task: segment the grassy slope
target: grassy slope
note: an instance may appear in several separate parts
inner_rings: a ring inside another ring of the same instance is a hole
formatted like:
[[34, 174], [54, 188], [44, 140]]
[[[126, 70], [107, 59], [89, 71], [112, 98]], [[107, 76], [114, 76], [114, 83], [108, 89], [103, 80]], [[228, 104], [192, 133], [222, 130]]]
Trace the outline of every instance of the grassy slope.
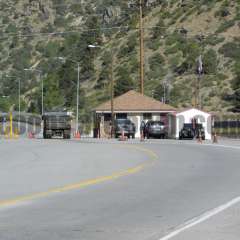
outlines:
[[[215, 4], [198, 6], [190, 4], [184, 8], [180, 6], [179, 1], [170, 1], [173, 3], [167, 8], [156, 7], [145, 16], [145, 27], [155, 26], [158, 22], [161, 16], [165, 16], [164, 20], [166, 27], [166, 34], [163, 39], [158, 40], [159, 47], [154, 49], [150, 48], [152, 29], [145, 29], [145, 88], [146, 94], [151, 96], [156, 87], [160, 85], [164, 80], [169, 82], [169, 89], [177, 88], [178, 94], [177, 102], [172, 102], [170, 97], [170, 103], [180, 107], [185, 106], [190, 106], [193, 102], [193, 92], [192, 88], [196, 77], [192, 70], [179, 76], [175, 73], [171, 67], [172, 62], [177, 60], [177, 66], [181, 65], [185, 58], [179, 49], [174, 53], [166, 54], [166, 50], [170, 47], [166, 43], [168, 35], [175, 30], [183, 27], [188, 30], [188, 39], [192, 39], [201, 32], [208, 35], [216, 32], [223, 23], [232, 20], [236, 15], [236, 10], [239, 3], [234, 1], [227, 7], [230, 15], [226, 17], [217, 17], [216, 13], [222, 6], [225, 1], [219, 0]], [[212, 74], [204, 77], [201, 90], [204, 106], [207, 110], [220, 111], [226, 110], [230, 108], [231, 104], [221, 99], [223, 94], [231, 93], [231, 81], [234, 75], [231, 67], [232, 63], [231, 59], [227, 59], [218, 53], [218, 49], [225, 43], [235, 41], [234, 37], [239, 35], [239, 28], [236, 21], [235, 25], [218, 34], [218, 37], [224, 37], [224, 41], [218, 43], [214, 45], [206, 44], [204, 47], [204, 52], [210, 49], [214, 49], [218, 54], [218, 63], [217, 72], [226, 75], [224, 79], [219, 80], [219, 76]], [[32, 30], [36, 32], [45, 30], [50, 23], [55, 31], [69, 30], [72, 25], [82, 26], [84, 19], [68, 11], [65, 16], [63, 25], [54, 25], [57, 16], [55, 11], [52, 7], [52, 2], [49, 0], [42, 1], [44, 8], [47, 13], [48, 17], [42, 18], [41, 13], [39, 16], [39, 6], [33, 4], [30, 9], [25, 7], [29, 0], [20, 0], [15, 5], [13, 1], [8, 1], [12, 6], [8, 11], [4, 10], [4, 16], [9, 16], [9, 21], [15, 24], [19, 30], [25, 25], [30, 25]], [[102, 50], [99, 50], [95, 57], [95, 78], [87, 79], [81, 84], [86, 90], [88, 102], [91, 106], [97, 105], [101, 100], [106, 99], [109, 92], [109, 85], [106, 80], [104, 88], [94, 90], [94, 86], [97, 82], [98, 77], [102, 70], [102, 57], [105, 51], [114, 45], [114, 50], [116, 59], [114, 72], [116, 80], [118, 77], [118, 67], [126, 64], [126, 66], [133, 65], [130, 61], [137, 61], [138, 55], [138, 41], [136, 38], [136, 48], [128, 55], [119, 57], [118, 54], [126, 45], [131, 35], [138, 33], [132, 30], [120, 37], [116, 35], [114, 41], [106, 40]], [[61, 45], [64, 38], [53, 36], [51, 37], [38, 37], [21, 40], [13, 50], [10, 46], [11, 40], [1, 41], [1, 67], [6, 72], [10, 72], [14, 67], [8, 56], [13, 52], [19, 49], [24, 49], [26, 41], [31, 48], [29, 61], [28, 62], [29, 66], [41, 66], [40, 62], [44, 62], [48, 63], [48, 59], [41, 51], [36, 48], [41, 42], [43, 51], [47, 51], [45, 49], [48, 43], [52, 41]], [[160, 72], [159, 77], [152, 77], [150, 74], [150, 58], [159, 52], [164, 57], [165, 61]], [[137, 90], [138, 84], [138, 70], [135, 66], [131, 72], [131, 76], [134, 81], [134, 85]], [[4, 31], [9, 24], [5, 24]], [[28, 102], [29, 97], [25, 98]]]

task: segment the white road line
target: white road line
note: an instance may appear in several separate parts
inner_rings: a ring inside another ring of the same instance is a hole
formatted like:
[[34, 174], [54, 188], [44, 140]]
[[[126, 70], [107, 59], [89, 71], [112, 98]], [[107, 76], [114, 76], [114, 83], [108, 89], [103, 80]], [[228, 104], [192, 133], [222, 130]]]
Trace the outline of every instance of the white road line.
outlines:
[[229, 145], [215, 144], [217, 145], [211, 144], [203, 144], [204, 147], [204, 145], [207, 146], [218, 147], [222, 148], [220, 147], [225, 148], [236, 149], [240, 150], [240, 146], [233, 146]]
[[[205, 144], [190, 143], [191, 142], [186, 143], [168, 142], [166, 143], [160, 143], [166, 145], [168, 145], [166, 144], [185, 146], [208, 146], [218, 148], [224, 148], [233, 149], [240, 150], [240, 146], [227, 145], [219, 144], [203, 143]], [[149, 142], [150, 144], [154, 144], [156, 142]], [[158, 144], [157, 141], [156, 143]]]
[[158, 240], [167, 240], [171, 239], [176, 236], [185, 231], [203, 222], [220, 213], [237, 204], [240, 203], [240, 196], [236, 198], [227, 203], [216, 208], [205, 213], [198, 217], [194, 218], [191, 220], [187, 222], [178, 228], [176, 230], [161, 238]]

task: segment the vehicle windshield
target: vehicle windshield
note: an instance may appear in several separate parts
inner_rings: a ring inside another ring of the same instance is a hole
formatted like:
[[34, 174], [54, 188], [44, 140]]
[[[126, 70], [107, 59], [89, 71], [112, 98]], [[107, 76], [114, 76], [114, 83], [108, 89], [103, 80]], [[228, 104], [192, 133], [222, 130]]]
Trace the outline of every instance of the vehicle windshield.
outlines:
[[116, 120], [117, 124], [131, 124], [131, 121], [128, 119], [118, 119]]
[[151, 122], [150, 125], [153, 126], [162, 126], [165, 124], [163, 122], [159, 121], [153, 121], [155, 122]]
[[44, 118], [45, 120], [50, 122], [52, 121], [56, 121], [63, 122], [71, 120], [70, 119], [70, 117], [68, 116], [45, 116]]

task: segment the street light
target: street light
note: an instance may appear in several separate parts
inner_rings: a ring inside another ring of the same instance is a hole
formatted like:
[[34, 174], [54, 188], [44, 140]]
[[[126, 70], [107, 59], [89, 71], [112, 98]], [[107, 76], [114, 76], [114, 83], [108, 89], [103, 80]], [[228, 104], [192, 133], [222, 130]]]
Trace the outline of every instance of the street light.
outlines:
[[[112, 49], [111, 50], [111, 65], [110, 80], [111, 96], [111, 118], [112, 124], [111, 139], [113, 136], [113, 126], [115, 117], [114, 110], [114, 80], [113, 71], [114, 57]], [[88, 45], [89, 48], [101, 48], [100, 46], [92, 45]]]
[[44, 111], [44, 96], [43, 92], [44, 88], [43, 82], [43, 78], [41, 77], [42, 71], [37, 69], [31, 68], [29, 69], [25, 68], [24, 71], [34, 71], [39, 73], [39, 77], [41, 81], [41, 113], [43, 117]]
[[[67, 58], [68, 61], [70, 61], [77, 64], [78, 71], [76, 72], [78, 72], [77, 81], [77, 90], [76, 105], [76, 134], [79, 130], [79, 97], [80, 81], [80, 62]], [[57, 59], [62, 60], [60, 61], [66, 60], [66, 58], [62, 57], [57, 57]]]

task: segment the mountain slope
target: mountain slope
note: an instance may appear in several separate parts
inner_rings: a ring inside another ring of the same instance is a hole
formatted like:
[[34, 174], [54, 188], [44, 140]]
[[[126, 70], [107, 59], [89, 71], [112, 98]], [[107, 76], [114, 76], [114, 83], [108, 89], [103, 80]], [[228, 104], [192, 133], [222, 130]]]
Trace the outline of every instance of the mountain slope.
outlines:
[[[17, 105], [17, 95], [18, 79], [21, 79], [21, 95], [23, 110], [34, 112], [38, 112], [41, 107], [41, 86], [39, 76], [44, 82], [44, 96], [45, 108], [50, 110], [60, 108], [74, 109], [76, 96], [76, 85], [77, 75], [76, 62], [80, 62], [81, 70], [80, 108], [82, 121], [87, 120], [92, 107], [109, 98], [109, 79], [111, 63], [113, 63], [116, 96], [130, 89], [139, 89], [139, 58], [138, 1], [96, 0], [89, 1], [51, 0], [8, 0], [0, 5], [0, 38], [1, 96], [10, 96], [10, 98], [0, 98], [0, 109], [5, 110], [12, 106]], [[195, 100], [195, 91], [197, 84], [197, 59], [202, 55], [204, 72], [200, 80], [200, 98], [199, 103], [204, 109], [214, 111], [240, 111], [240, 38], [239, 34], [240, 18], [240, 1], [212, 0], [174, 0], [170, 1], [162, 0], [149, 0], [144, 2], [145, 79], [145, 93], [160, 100], [165, 96], [167, 102], [178, 107], [185, 107], [193, 105]], [[24, 71], [25, 68], [35, 68], [42, 71], [41, 77], [37, 72]], [[97, 48], [88, 48], [88, 44], [95, 44]]]

